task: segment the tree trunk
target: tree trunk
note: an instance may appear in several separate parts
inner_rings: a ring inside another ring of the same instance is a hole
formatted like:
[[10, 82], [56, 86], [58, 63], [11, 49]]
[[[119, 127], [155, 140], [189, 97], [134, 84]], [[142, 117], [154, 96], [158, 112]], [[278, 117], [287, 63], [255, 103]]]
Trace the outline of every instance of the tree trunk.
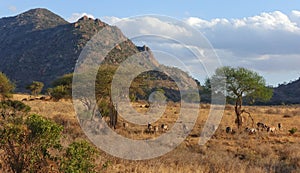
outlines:
[[242, 114], [242, 108], [241, 110], [242, 104], [242, 98], [240, 97], [238, 97], [236, 101], [235, 108], [236, 117], [236, 121], [235, 121], [239, 129], [241, 126], [242, 126], [243, 122], [241, 114]]
[[112, 103], [111, 99], [110, 102], [109, 106], [110, 112], [109, 114], [110, 118], [110, 122], [111, 128], [112, 126], [115, 130], [116, 129], [117, 119], [117, 114], [118, 114]]
[[248, 112], [244, 110], [242, 110], [242, 113], [247, 113], [249, 117], [250, 117], [252, 122], [251, 126], [254, 127], [254, 120], [250, 113], [251, 112]]

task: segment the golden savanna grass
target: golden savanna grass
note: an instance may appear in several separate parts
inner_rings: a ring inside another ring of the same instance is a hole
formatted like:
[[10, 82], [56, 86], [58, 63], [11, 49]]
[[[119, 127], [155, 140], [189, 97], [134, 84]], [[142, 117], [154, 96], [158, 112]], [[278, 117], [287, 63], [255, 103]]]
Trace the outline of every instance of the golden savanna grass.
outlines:
[[[203, 146], [198, 145], [199, 137], [209, 114], [210, 105], [206, 104], [201, 104], [201, 108], [195, 125], [187, 138], [174, 150], [162, 156], [148, 160], [138, 161], [133, 161], [117, 158], [101, 151], [96, 161], [97, 171], [102, 172], [201, 172], [257, 172], [300, 172], [300, 131], [291, 136], [288, 130], [294, 127], [300, 130], [300, 108], [298, 105], [288, 106], [245, 106], [244, 108], [249, 111], [254, 119], [254, 128], [257, 122], [263, 122], [270, 126], [277, 126], [279, 122], [283, 126], [281, 130], [274, 133], [268, 133], [265, 131], [260, 131], [255, 134], [250, 135], [243, 130], [246, 127], [252, 127], [252, 121], [245, 115], [246, 120], [242, 130], [237, 129], [234, 123], [235, 118], [233, 105], [226, 105], [221, 122], [211, 139]], [[24, 102], [31, 107], [31, 112], [40, 114], [55, 121], [64, 126], [64, 132], [62, 142], [65, 146], [75, 140], [86, 138], [80, 127], [75, 114], [71, 100], [65, 100], [57, 102], [36, 100]], [[145, 132], [146, 126], [137, 126], [128, 122], [128, 127], [124, 128], [121, 124], [125, 121], [120, 117], [116, 131], [119, 134], [128, 138], [139, 139], [146, 139], [155, 137], [161, 135], [162, 131], [153, 134]], [[159, 125], [165, 122], [170, 128], [179, 116], [180, 108], [180, 103], [168, 103], [167, 109], [162, 117], [156, 122], [151, 125]], [[140, 107], [141, 103], [132, 103], [132, 106], [139, 112], [146, 112], [148, 108]], [[226, 134], [225, 129], [228, 125], [237, 132], [234, 134]], [[20, 100], [29, 96], [24, 95], [14, 95], [14, 99]]]

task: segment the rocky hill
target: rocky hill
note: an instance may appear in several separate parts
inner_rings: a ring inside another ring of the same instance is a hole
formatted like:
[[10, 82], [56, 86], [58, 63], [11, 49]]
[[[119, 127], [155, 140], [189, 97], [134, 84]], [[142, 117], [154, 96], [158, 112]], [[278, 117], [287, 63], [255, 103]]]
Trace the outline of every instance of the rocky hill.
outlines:
[[274, 88], [274, 91], [273, 96], [269, 103], [270, 104], [278, 105], [279, 104], [300, 104], [300, 77], [299, 79], [289, 83], [285, 84], [280, 84], [278, 87]]
[[[0, 71], [4, 72], [8, 77], [16, 83], [16, 91], [26, 92], [25, 87], [33, 81], [40, 81], [44, 83], [46, 88], [51, 87], [51, 83], [56, 79], [61, 76], [68, 73], [72, 73], [79, 56], [88, 41], [100, 30], [104, 27], [109, 27], [110, 32], [114, 33], [127, 40], [115, 46], [105, 58], [104, 63], [118, 65], [128, 57], [139, 52], [147, 51], [149, 55], [148, 57], [151, 63], [158, 67], [160, 66], [151, 52], [150, 48], [145, 46], [139, 47], [126, 38], [118, 28], [114, 26], [110, 26], [98, 19], [92, 19], [85, 16], [73, 23], [69, 23], [59, 16], [46, 9], [39, 8], [33, 9], [13, 17], [0, 18], [0, 47], [1, 51], [0, 58]], [[178, 100], [180, 96], [178, 91], [173, 91], [178, 89], [174, 81], [166, 80], [160, 80], [165, 77], [157, 77], [160, 87], [168, 83], [167, 89], [175, 99], [172, 100]], [[167, 75], [174, 74], [182, 76], [187, 80], [182, 81], [188, 89], [192, 79], [184, 72], [176, 68], [171, 68], [163, 66], [168, 73]], [[109, 41], [110, 36], [101, 35], [101, 39]], [[152, 76], [158, 76], [161, 74], [157, 73]]]
[[[19, 15], [0, 19], [0, 47], [1, 51], [0, 58], [0, 70], [9, 76], [8, 77], [16, 82], [17, 87], [17, 91], [23, 91], [26, 85], [35, 80], [44, 82], [46, 87], [50, 86], [52, 81], [56, 79], [57, 77], [73, 71], [76, 62], [82, 49], [85, 45], [96, 32], [108, 25], [98, 19], [94, 20], [85, 16], [74, 23], [69, 23], [60, 17], [46, 9], [33, 9]], [[106, 58], [107, 63], [118, 63], [128, 56], [140, 51], [144, 51], [145, 48], [135, 46], [129, 39], [121, 44], [109, 54]], [[117, 27], [109, 26], [113, 32], [121, 32]], [[153, 57], [151, 56], [153, 63], [157, 63]]]

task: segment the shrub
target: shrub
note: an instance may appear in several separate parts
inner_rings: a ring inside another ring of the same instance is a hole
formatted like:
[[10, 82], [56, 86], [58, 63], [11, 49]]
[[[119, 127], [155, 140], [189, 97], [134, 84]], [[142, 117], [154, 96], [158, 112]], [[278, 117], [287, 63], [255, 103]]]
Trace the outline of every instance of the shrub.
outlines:
[[71, 93], [69, 92], [72, 92], [65, 87], [66, 86], [60, 85], [58, 86], [57, 86], [53, 88], [48, 89], [48, 93], [56, 100], [58, 101], [59, 100], [63, 98], [69, 98], [71, 97]]
[[0, 72], [0, 100], [2, 100], [6, 98], [10, 98], [11, 96], [11, 94], [15, 88], [15, 86], [8, 78], [4, 73]]
[[90, 172], [94, 172], [94, 169], [95, 165], [93, 164], [93, 160], [96, 153], [96, 149], [87, 142], [85, 141], [80, 141], [78, 142], [74, 142], [70, 144], [65, 153], [60, 166], [61, 171], [68, 173], [73, 173]]
[[297, 128], [293, 128], [289, 130], [290, 134], [292, 134], [292, 135], [297, 132]]
[[22, 112], [27, 113], [32, 109], [29, 106], [20, 101], [14, 100], [6, 100], [1, 102], [0, 103], [0, 108], [1, 110], [12, 109], [15, 111], [19, 111]]
[[62, 130], [62, 126], [59, 125], [36, 114], [28, 116], [24, 116], [17, 114], [9, 119], [2, 119], [2, 125], [0, 128], [0, 140], [1, 138], [0, 147], [5, 153], [1, 156], [6, 164], [4, 165], [9, 165], [9, 169], [10, 169], [14, 172], [24, 172], [22, 171], [34, 172], [39, 169], [49, 167], [49, 162], [54, 160], [55, 158], [50, 154], [50, 150], [60, 149], [60, 139]]

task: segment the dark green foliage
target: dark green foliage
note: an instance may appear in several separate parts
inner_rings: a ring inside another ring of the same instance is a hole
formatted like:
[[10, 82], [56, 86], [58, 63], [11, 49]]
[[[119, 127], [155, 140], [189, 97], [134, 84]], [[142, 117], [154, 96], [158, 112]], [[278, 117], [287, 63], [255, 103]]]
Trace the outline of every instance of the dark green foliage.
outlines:
[[6, 100], [1, 102], [0, 103], [0, 109], [10, 108], [15, 110], [16, 111], [20, 111], [28, 113], [29, 112], [31, 108], [27, 105], [20, 101], [14, 100]]
[[8, 78], [4, 73], [0, 72], [0, 100], [2, 100], [10, 97], [13, 95], [11, 95], [15, 87], [15, 86]]
[[34, 80], [31, 84], [26, 87], [26, 89], [30, 90], [32, 95], [36, 96], [41, 93], [42, 90], [44, 86], [45, 85], [41, 82], [35, 81]]
[[25, 115], [29, 112], [31, 108], [27, 105], [26, 106], [23, 102], [14, 100], [6, 100], [1, 102], [0, 101], [0, 106], [1, 116], [4, 118], [11, 116], [15, 116], [16, 114]]
[[52, 85], [55, 87], [58, 86], [65, 86], [69, 89], [71, 89], [72, 85], [71, 87], [72, 84], [73, 74], [71, 73], [67, 74], [66, 74], [60, 77], [54, 81]]
[[196, 103], [200, 103], [200, 100], [199, 95], [198, 95], [194, 93], [187, 93], [182, 96], [182, 100], [184, 100], [186, 102]]
[[95, 84], [95, 91], [97, 98], [107, 98], [110, 96], [111, 90], [111, 85], [113, 78], [114, 75], [116, 70], [117, 70], [117, 66], [109, 65], [101, 65], [98, 71]]
[[216, 86], [216, 90], [226, 91], [225, 95], [230, 99], [247, 98], [250, 100], [254, 101], [256, 100], [265, 101], [269, 100], [272, 96], [272, 90], [267, 87], [264, 78], [257, 73], [253, 71], [243, 68], [221, 67], [223, 68], [218, 68], [215, 73], [212, 77], [208, 83], [209, 86], [212, 81], [216, 84], [220, 84], [216, 81], [221, 81], [223, 77], [225, 77], [226, 85], [226, 89], [224, 89], [222, 85], [218, 85]]
[[[242, 109], [243, 99], [247, 98], [246, 99], [253, 103], [257, 100], [262, 101], [268, 101], [272, 96], [272, 90], [266, 86], [264, 78], [257, 73], [253, 71], [244, 68], [238, 67], [240, 68], [234, 68], [226, 66], [216, 69], [215, 74], [211, 78], [206, 80], [206, 88], [210, 88], [212, 94], [222, 94], [226, 96], [228, 101], [234, 101], [235, 105], [236, 122], [239, 128], [242, 124], [242, 119], [241, 114], [246, 111]], [[221, 82], [219, 81], [224, 81], [226, 84], [226, 86]], [[214, 84], [214, 86], [211, 85]]]
[[278, 104], [276, 105], [285, 104], [299, 104], [300, 102], [300, 96], [299, 98], [300, 92], [300, 78], [297, 79], [297, 80], [289, 82], [290, 83], [280, 84], [278, 87], [274, 88], [274, 94], [272, 98], [268, 103], [271, 104]]
[[50, 88], [47, 90], [48, 94], [52, 96], [55, 100], [59, 100], [63, 98], [64, 98], [70, 99], [72, 96], [72, 84], [73, 74], [65, 74], [54, 81], [52, 85], [53, 85], [53, 88]]
[[293, 128], [287, 131], [291, 132], [289, 133], [292, 134], [292, 135], [297, 132], [297, 128]]
[[103, 100], [98, 101], [98, 107], [100, 110], [102, 118], [103, 117], [105, 116], [109, 116], [110, 111], [109, 102], [109, 101], [105, 99], [101, 99]]
[[[61, 135], [63, 130], [62, 126], [37, 114], [27, 115], [30, 107], [18, 101], [7, 100], [1, 102], [0, 107], [1, 111], [4, 107], [7, 111], [8, 108], [14, 112], [13, 116], [4, 117], [0, 117], [0, 149], [4, 152], [0, 155], [0, 159], [3, 163], [0, 168], [3, 170], [19, 173], [24, 172], [52, 172], [55, 170], [59, 169], [64, 172], [93, 172], [95, 166], [94, 164], [94, 158], [97, 153], [96, 149], [87, 142], [85, 141], [75, 142], [68, 146], [64, 151], [60, 143]], [[63, 155], [57, 154], [62, 152], [65, 151]]]
[[29, 139], [38, 143], [38, 147], [43, 151], [45, 155], [49, 155], [47, 149], [52, 147], [57, 148], [61, 147], [60, 146], [60, 136], [63, 129], [62, 126], [59, 125], [52, 121], [46, 119], [37, 114], [33, 114], [28, 117], [26, 121], [26, 124], [31, 133], [29, 135]]
[[74, 173], [91, 172], [95, 172], [94, 169], [95, 165], [93, 164], [95, 155], [96, 155], [97, 151], [94, 147], [87, 142], [85, 141], [80, 141], [78, 142], [74, 142], [67, 148], [63, 158], [60, 167], [61, 171], [67, 173]]
[[49, 161], [55, 160], [49, 151], [52, 150], [56, 150], [60, 148], [60, 139], [63, 128], [59, 125], [38, 115], [34, 114], [29, 116], [24, 116], [17, 113], [15, 116], [8, 118], [0, 120], [2, 125], [0, 128], [0, 140], [1, 138], [0, 148], [4, 151], [4, 155], [1, 156], [10, 169], [14, 172], [35, 172], [44, 168], [46, 169], [49, 165]]
[[50, 88], [46, 91], [50, 94], [49, 95], [53, 97], [53, 99], [57, 101], [63, 98], [69, 98], [71, 97], [70, 92], [67, 88], [66, 90], [66, 87], [62, 85], [58, 86], [57, 86], [53, 88]]

